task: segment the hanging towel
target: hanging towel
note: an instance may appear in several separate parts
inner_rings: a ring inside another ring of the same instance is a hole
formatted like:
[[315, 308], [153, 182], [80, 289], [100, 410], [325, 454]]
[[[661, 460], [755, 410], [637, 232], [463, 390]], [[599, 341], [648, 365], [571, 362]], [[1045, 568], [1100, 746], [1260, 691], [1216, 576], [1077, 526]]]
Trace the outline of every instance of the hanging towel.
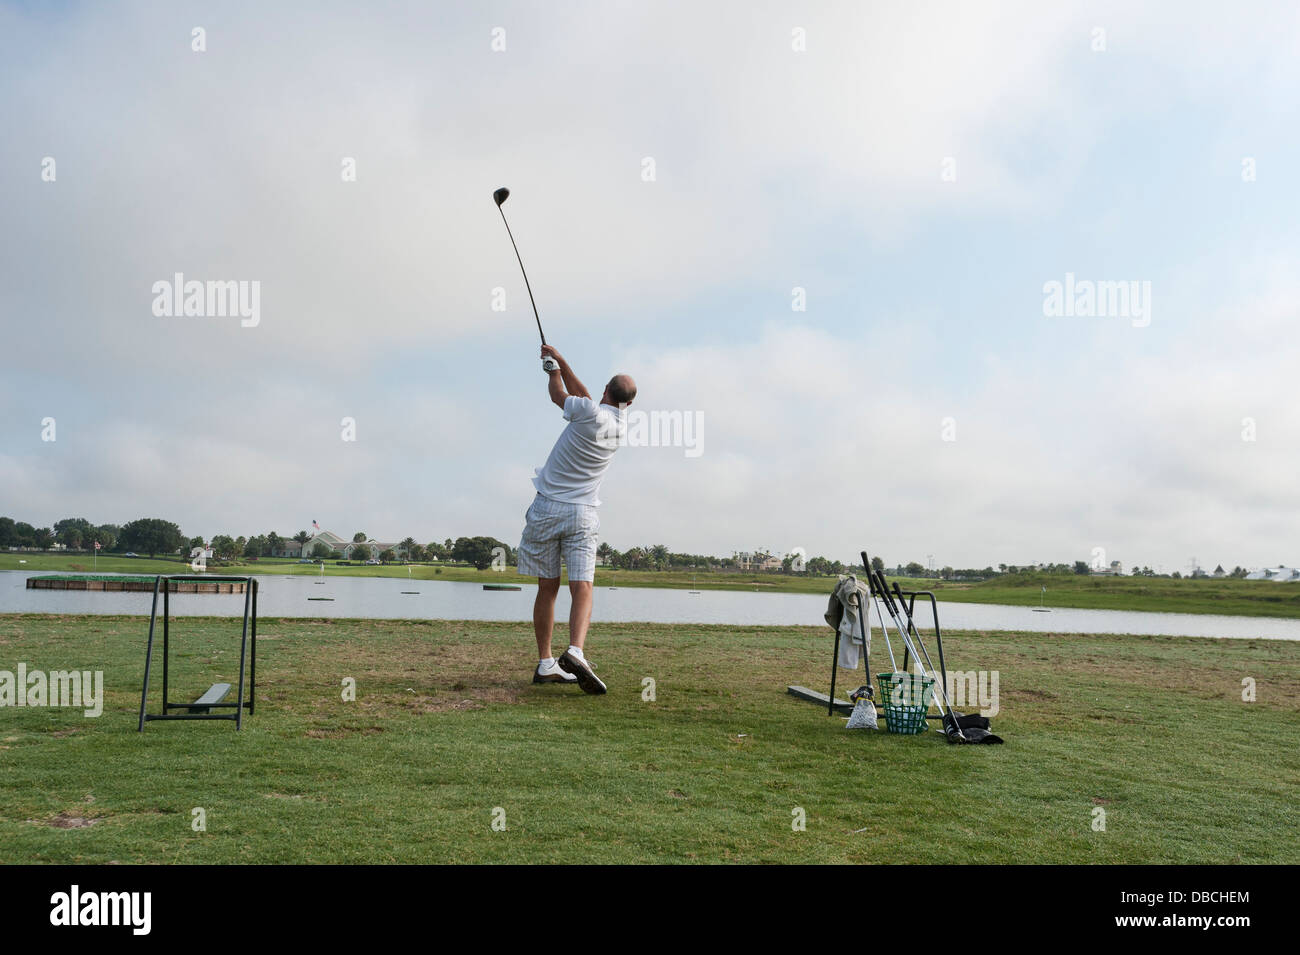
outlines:
[[841, 576], [828, 602], [828, 608], [824, 616], [828, 624], [839, 631], [840, 637], [838, 666], [857, 670], [859, 656], [864, 652], [869, 653], [870, 645], [870, 630], [868, 621], [859, 622], [859, 597], [863, 608], [867, 606], [869, 592], [865, 584], [852, 575]]

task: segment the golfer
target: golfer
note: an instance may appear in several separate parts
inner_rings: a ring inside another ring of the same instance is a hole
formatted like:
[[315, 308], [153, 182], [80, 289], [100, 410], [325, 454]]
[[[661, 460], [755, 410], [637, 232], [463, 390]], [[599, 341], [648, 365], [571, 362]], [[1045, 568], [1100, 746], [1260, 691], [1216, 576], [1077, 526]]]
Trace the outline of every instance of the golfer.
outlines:
[[[533, 478], [537, 493], [526, 514], [526, 524], [518, 550], [518, 573], [539, 578], [533, 618], [539, 661], [533, 677], [533, 683], [577, 683], [586, 694], [605, 694], [606, 688], [583, 653], [591, 614], [599, 522], [597, 515], [599, 485], [614, 453], [626, 434], [625, 408], [636, 396], [636, 384], [623, 373], [611, 378], [597, 403], [562, 356], [550, 345], [542, 345], [541, 357], [554, 359], [559, 368], [548, 372], [549, 399], [562, 409], [567, 424], [546, 461]], [[552, 654], [551, 640], [561, 573], [561, 557], [567, 569], [571, 599], [568, 648], [558, 660]]]

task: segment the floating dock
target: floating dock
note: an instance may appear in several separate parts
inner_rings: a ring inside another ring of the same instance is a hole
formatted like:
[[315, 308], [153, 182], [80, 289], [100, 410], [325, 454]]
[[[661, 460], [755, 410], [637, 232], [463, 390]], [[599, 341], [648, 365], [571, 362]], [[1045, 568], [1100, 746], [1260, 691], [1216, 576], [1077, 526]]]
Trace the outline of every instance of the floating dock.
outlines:
[[[154, 592], [156, 576], [96, 575], [49, 575], [29, 577], [26, 582], [27, 589], [115, 592]], [[227, 579], [210, 581], [190, 580], [168, 580], [167, 585], [169, 592], [177, 593], [243, 594], [247, 585], [242, 581], [231, 581]]]

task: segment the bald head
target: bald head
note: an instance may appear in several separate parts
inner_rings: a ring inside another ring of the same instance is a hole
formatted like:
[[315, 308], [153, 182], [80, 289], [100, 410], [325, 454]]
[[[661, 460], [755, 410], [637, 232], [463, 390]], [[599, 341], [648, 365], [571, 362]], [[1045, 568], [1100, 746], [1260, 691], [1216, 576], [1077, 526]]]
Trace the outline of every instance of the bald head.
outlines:
[[635, 382], [628, 374], [616, 374], [608, 383], [605, 390], [605, 403], [617, 406], [630, 404], [636, 396], [637, 390]]

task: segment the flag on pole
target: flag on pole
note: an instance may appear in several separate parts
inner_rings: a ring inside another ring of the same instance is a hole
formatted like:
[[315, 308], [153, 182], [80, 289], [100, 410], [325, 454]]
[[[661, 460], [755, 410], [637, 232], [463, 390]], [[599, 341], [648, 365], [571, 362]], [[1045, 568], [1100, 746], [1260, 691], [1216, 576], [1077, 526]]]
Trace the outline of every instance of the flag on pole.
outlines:
[[318, 531], [320, 531], [320, 527], [317, 521], [313, 520], [312, 522], [312, 526]]
[[97, 541], [95, 541], [93, 546], [96, 551], [100, 549], [101, 549], [101, 544]]

